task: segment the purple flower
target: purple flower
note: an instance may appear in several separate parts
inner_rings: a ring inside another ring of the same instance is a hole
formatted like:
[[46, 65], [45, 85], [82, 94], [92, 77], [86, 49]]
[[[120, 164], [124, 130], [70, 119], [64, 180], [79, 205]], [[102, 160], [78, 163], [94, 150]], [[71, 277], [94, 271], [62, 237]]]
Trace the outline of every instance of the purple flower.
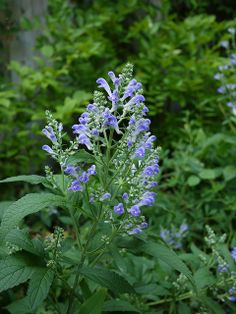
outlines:
[[222, 86], [217, 89], [218, 93], [224, 94], [226, 91], [224, 86]]
[[104, 88], [110, 97], [112, 96], [112, 93], [110, 87], [107, 82], [104, 78], [99, 78], [99, 80], [98, 78], [96, 82], [98, 85], [98, 87], [103, 88]]
[[98, 130], [94, 128], [94, 129], [91, 130], [91, 134], [95, 136], [99, 136], [99, 131]]
[[87, 109], [87, 110], [92, 111], [96, 111], [99, 109], [93, 104], [88, 104]]
[[87, 183], [89, 181], [89, 177], [87, 173], [85, 172], [84, 171], [80, 177], [79, 176], [79, 181], [83, 183]]
[[141, 228], [144, 229], [148, 228], [148, 223], [146, 222], [142, 222], [140, 225]]
[[140, 203], [142, 205], [152, 206], [155, 201], [155, 199], [156, 193], [152, 192], [145, 192], [142, 199]]
[[75, 180], [75, 182], [74, 180], [68, 190], [74, 192], [78, 191], [82, 191], [82, 187], [79, 181], [77, 180]]
[[87, 145], [86, 146], [90, 151], [91, 147], [91, 143], [89, 138], [84, 134], [80, 134], [78, 138], [78, 142], [81, 144]]
[[220, 44], [221, 47], [228, 48], [229, 44], [229, 42], [227, 41], [222, 41]]
[[154, 170], [155, 170], [153, 166], [147, 166], [144, 170], [144, 174], [148, 176], [150, 176], [154, 175]]
[[76, 168], [73, 166], [67, 166], [64, 171], [65, 173], [71, 175], [75, 175], [76, 173]]
[[43, 145], [42, 148], [44, 150], [50, 154], [54, 154], [54, 152], [51, 147], [47, 145]]
[[88, 175], [96, 175], [96, 165], [93, 165], [89, 168], [88, 169], [87, 171]]
[[123, 193], [122, 197], [126, 202], [128, 199], [129, 198], [128, 193], [124, 192], [126, 193]]
[[150, 187], [155, 187], [159, 184], [155, 181], [154, 181], [150, 183]]
[[107, 192], [108, 193], [103, 194], [102, 196], [102, 200], [108, 199], [111, 198], [111, 194]]
[[73, 132], [75, 134], [84, 134], [88, 132], [88, 129], [85, 125], [81, 124], [76, 124], [72, 126]]
[[236, 247], [234, 247], [231, 252], [231, 255], [235, 262], [236, 262]]
[[218, 265], [217, 269], [219, 273], [223, 273], [228, 272], [228, 266], [226, 265]]
[[116, 89], [118, 87], [120, 83], [120, 79], [115, 76], [114, 72], [110, 71], [109, 70], [108, 74], [112, 81]]
[[137, 95], [135, 96], [128, 101], [129, 102], [125, 104], [125, 107], [127, 107], [135, 104], [139, 104], [140, 102], [144, 102], [145, 100], [144, 96], [142, 95]]
[[149, 119], [140, 119], [137, 123], [137, 127], [134, 133], [136, 135], [137, 135], [141, 132], [150, 130], [149, 129], [149, 126], [151, 122]]
[[236, 297], [234, 296], [230, 296], [229, 295], [228, 300], [232, 302], [236, 302]]
[[135, 157], [139, 158], [143, 158], [145, 155], [145, 149], [142, 147], [138, 148], [135, 152]]
[[53, 143], [57, 143], [57, 139], [52, 127], [50, 126], [46, 126], [42, 131], [45, 136], [50, 139]]
[[132, 206], [129, 210], [129, 212], [131, 215], [136, 217], [140, 215], [141, 213], [140, 209], [138, 205], [136, 205]]
[[188, 231], [189, 228], [187, 224], [183, 223], [182, 225], [181, 223], [180, 229], [179, 229], [181, 233], [183, 233], [187, 231]]
[[143, 231], [139, 228], [137, 227], [133, 229], [128, 233], [131, 234], [139, 234]]
[[114, 206], [114, 212], [117, 214], [123, 214], [124, 212], [124, 207], [122, 203], [120, 203], [116, 206]]

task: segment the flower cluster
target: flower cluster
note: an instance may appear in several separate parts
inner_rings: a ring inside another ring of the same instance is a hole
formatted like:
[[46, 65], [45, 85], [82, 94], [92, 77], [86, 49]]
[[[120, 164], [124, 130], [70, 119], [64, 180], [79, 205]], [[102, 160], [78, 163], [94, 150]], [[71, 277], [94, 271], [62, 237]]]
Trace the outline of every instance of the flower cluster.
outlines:
[[[205, 241], [207, 245], [211, 250], [212, 257], [209, 261], [205, 261], [205, 263], [209, 268], [209, 265], [212, 269], [214, 265], [215, 266], [218, 279], [213, 290], [215, 294], [219, 296], [220, 300], [224, 301], [228, 300], [231, 302], [236, 302], [236, 297], [235, 272], [232, 263], [228, 257], [224, 253], [224, 249], [222, 252], [222, 246], [225, 242], [226, 238], [225, 234], [219, 237], [215, 234], [213, 230], [208, 226], [206, 226], [207, 234]], [[236, 261], [236, 248], [233, 248], [231, 254], [232, 258]], [[211, 261], [212, 265], [207, 264]]]
[[[104, 91], [95, 91], [93, 102], [87, 105], [87, 110], [78, 118], [78, 122], [71, 127], [76, 138], [68, 150], [71, 154], [81, 147], [85, 148], [93, 154], [96, 160], [92, 166], [85, 171], [79, 166], [70, 165], [67, 158], [62, 158], [62, 167], [65, 173], [73, 180], [67, 189], [72, 192], [83, 191], [83, 185], [88, 183], [90, 176], [96, 174], [96, 168], [103, 168], [103, 174], [100, 170], [97, 174], [99, 184], [92, 188], [87, 186], [86, 192], [89, 196], [90, 201], [94, 206], [103, 207], [104, 220], [119, 224], [130, 234], [137, 234], [149, 226], [142, 215], [141, 208], [145, 206], [153, 206], [156, 194], [153, 190], [157, 185], [156, 178], [159, 172], [158, 160], [158, 148], [154, 148], [155, 137], [149, 130], [151, 121], [145, 117], [149, 109], [144, 104], [145, 99], [142, 93], [142, 84], [136, 80], [132, 78], [133, 65], [127, 64], [120, 75], [116, 76], [112, 71], [108, 73], [112, 87], [103, 77], [97, 80], [98, 87]], [[55, 123], [51, 123], [42, 131], [53, 142], [53, 148], [46, 149], [53, 157], [56, 153], [56, 148], [62, 127]]]
[[[236, 84], [234, 80], [236, 65], [236, 54], [232, 52], [231, 54], [230, 50], [231, 46], [231, 42], [229, 41], [222, 41], [220, 46], [226, 49], [227, 49], [229, 56], [228, 62], [218, 67], [219, 72], [214, 75], [214, 79], [220, 81], [221, 85], [217, 90], [225, 99], [227, 103], [227, 105], [231, 110], [231, 111], [235, 116], [236, 114]], [[234, 51], [235, 49], [235, 36], [236, 30], [232, 27], [228, 29], [228, 31], [232, 36], [232, 47]]]
[[97, 166], [93, 165], [86, 171], [83, 171], [80, 167], [68, 166], [67, 165], [64, 171], [64, 172], [69, 175], [73, 178], [75, 179], [71, 184], [69, 188], [67, 189], [70, 191], [76, 192], [77, 191], [82, 191], [83, 189], [83, 184], [85, 184], [88, 182], [91, 175], [95, 175], [96, 173], [96, 167]]
[[183, 245], [182, 242], [183, 238], [185, 237], [187, 232], [189, 228], [187, 224], [185, 223], [184, 223], [180, 225], [179, 229], [177, 229], [174, 227], [173, 226], [171, 230], [167, 229], [163, 229], [160, 233], [160, 236], [167, 244], [176, 249], [181, 249]]

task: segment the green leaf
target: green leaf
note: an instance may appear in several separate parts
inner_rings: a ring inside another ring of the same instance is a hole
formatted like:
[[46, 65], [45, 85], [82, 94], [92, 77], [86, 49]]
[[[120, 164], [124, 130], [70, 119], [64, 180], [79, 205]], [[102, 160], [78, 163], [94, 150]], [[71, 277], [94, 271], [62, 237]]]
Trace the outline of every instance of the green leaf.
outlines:
[[234, 178], [236, 177], [236, 167], [232, 166], [228, 166], [223, 169], [223, 174], [225, 181], [229, 181]]
[[189, 186], [195, 186], [199, 184], [200, 182], [200, 178], [196, 176], [192, 175], [188, 178], [187, 182]]
[[28, 299], [26, 296], [25, 298], [18, 300], [14, 302], [5, 307], [10, 313], [15, 314], [25, 314], [30, 312], [30, 308], [29, 306]]
[[203, 267], [203, 268], [198, 269], [194, 275], [194, 278], [198, 289], [201, 289], [205, 287], [210, 286], [214, 284], [216, 280], [209, 270], [208, 271], [207, 267]]
[[105, 302], [103, 307], [103, 311], [108, 312], [135, 312], [140, 313], [140, 311], [136, 309], [133, 305], [126, 301], [120, 300], [110, 300]]
[[101, 289], [98, 291], [92, 296], [83, 303], [80, 309], [79, 313], [82, 314], [101, 314], [106, 294], [106, 289]]
[[128, 283], [128, 281], [118, 274], [110, 270], [103, 268], [94, 268], [84, 267], [80, 269], [80, 273], [86, 277], [87, 278], [99, 284], [103, 287], [107, 288], [117, 295], [121, 293], [135, 293], [135, 291], [133, 287]]
[[54, 51], [53, 47], [49, 45], [46, 45], [41, 48], [41, 52], [47, 57], [51, 57], [53, 55]]
[[199, 172], [199, 176], [203, 179], [212, 180], [210, 179], [215, 179], [219, 174], [216, 170], [212, 169], [205, 169]]
[[27, 293], [27, 296], [31, 310], [35, 310], [39, 305], [40, 306], [47, 296], [49, 292], [50, 287], [53, 281], [54, 275], [53, 271], [51, 269], [47, 268], [42, 268], [37, 270], [33, 273], [33, 274], [30, 281], [29, 286]]
[[13, 202], [11, 201], [2, 201], [4, 202], [0, 202], [0, 219], [2, 219], [2, 217], [5, 211]]
[[7, 178], [2, 180], [0, 180], [0, 183], [20, 182], [22, 181], [27, 183], [34, 184], [46, 183], [47, 181], [47, 179], [45, 177], [37, 175], [19, 175], [21, 176], [16, 176]]
[[219, 304], [217, 303], [212, 299], [208, 297], [202, 296], [201, 295], [201, 299], [200, 301], [204, 303], [212, 312], [212, 313], [217, 314], [225, 314], [225, 311], [221, 308]]
[[178, 271], [187, 277], [194, 287], [196, 287], [193, 277], [190, 270], [188, 268], [179, 257], [175, 252], [166, 246], [159, 244], [151, 242], [148, 242], [142, 246], [142, 248], [145, 253], [157, 258], [161, 260], [167, 264], [174, 269]]
[[49, 193], [32, 193], [26, 195], [17, 201], [12, 204], [4, 213], [2, 220], [0, 232], [0, 240], [4, 239], [8, 232], [12, 229], [16, 227], [24, 217], [30, 214], [35, 213], [49, 206], [66, 206], [66, 204], [63, 197]]
[[18, 285], [28, 280], [31, 276], [33, 272], [34, 268], [28, 265], [26, 261], [23, 259], [19, 257], [13, 256], [9, 256], [5, 259], [0, 261], [0, 292], [8, 289]]
[[96, 161], [95, 157], [83, 149], [82, 149], [77, 153], [68, 158], [68, 164], [74, 165], [79, 163], [81, 162], [92, 163]]
[[11, 243], [12, 244], [16, 245], [22, 249], [26, 251], [36, 255], [41, 256], [42, 254], [41, 250], [38, 250], [36, 246], [35, 248], [34, 242], [30, 239], [26, 233], [21, 230], [16, 229], [12, 229], [7, 235], [5, 239], [6, 239], [6, 241]]

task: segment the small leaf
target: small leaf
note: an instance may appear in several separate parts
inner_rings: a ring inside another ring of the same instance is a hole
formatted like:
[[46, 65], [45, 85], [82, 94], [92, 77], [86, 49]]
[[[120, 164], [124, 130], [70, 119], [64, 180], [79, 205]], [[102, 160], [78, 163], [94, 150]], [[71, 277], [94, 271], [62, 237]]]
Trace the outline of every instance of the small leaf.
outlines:
[[199, 177], [192, 175], [188, 178], [187, 182], [189, 186], [195, 186], [199, 184], [200, 182], [200, 181]]
[[45, 183], [47, 182], [47, 179], [45, 177], [36, 175], [19, 175], [21, 176], [16, 176], [7, 178], [2, 180], [0, 180], [0, 183], [20, 182], [24, 182], [32, 184], [36, 184]]
[[232, 166], [228, 166], [223, 169], [223, 174], [225, 181], [229, 181], [234, 178], [236, 177], [236, 167]]
[[159, 244], [151, 242], [148, 242], [142, 246], [143, 251], [146, 253], [163, 261], [167, 264], [174, 269], [178, 271], [187, 277], [194, 287], [195, 287], [195, 283], [192, 275], [189, 269], [188, 268], [179, 257], [175, 252], [166, 246]]
[[104, 303], [103, 311], [108, 312], [135, 312], [140, 313], [140, 311], [136, 309], [133, 305], [126, 301], [120, 300], [109, 300]]
[[33, 274], [30, 281], [29, 286], [27, 293], [27, 297], [29, 301], [29, 305], [31, 309], [31, 310], [35, 310], [38, 306], [42, 304], [42, 303], [48, 295], [50, 287], [53, 281], [54, 275], [53, 271], [51, 269], [47, 268], [40, 268], [42, 269], [37, 269]]
[[66, 204], [63, 197], [49, 193], [32, 193], [26, 195], [17, 201], [13, 203], [10, 207], [8, 207], [4, 213], [2, 220], [0, 232], [0, 239], [4, 239], [8, 232], [12, 229], [16, 227], [24, 217], [30, 214], [35, 213], [49, 206], [66, 206]]
[[101, 314], [106, 294], [106, 289], [101, 289], [94, 294], [88, 299], [83, 303], [79, 311], [80, 314]]
[[128, 281], [118, 274], [110, 270], [102, 268], [96, 268], [83, 267], [79, 272], [87, 278], [99, 284], [103, 287], [105, 287], [112, 291], [117, 295], [121, 293], [135, 293], [135, 292], [134, 288], [130, 285]]
[[94, 163], [96, 159], [95, 158], [95, 157], [83, 149], [82, 149], [77, 153], [76, 153], [68, 158], [68, 164], [74, 165], [79, 163], [82, 162], [90, 163]]
[[53, 55], [54, 51], [53, 47], [49, 45], [46, 45], [41, 48], [41, 52], [47, 57], [51, 57]]
[[214, 179], [219, 175], [216, 170], [212, 169], [205, 169], [199, 172], [199, 176], [203, 179], [205, 179], [209, 180]]
[[203, 267], [203, 268], [198, 269], [194, 275], [194, 278], [198, 289], [201, 289], [205, 287], [210, 286], [214, 284], [216, 280], [209, 270], [208, 271], [207, 267]]
[[0, 261], [0, 292], [8, 289], [18, 285], [28, 280], [31, 276], [33, 272], [33, 267], [29, 266], [24, 259], [14, 256], [9, 256], [3, 260]]

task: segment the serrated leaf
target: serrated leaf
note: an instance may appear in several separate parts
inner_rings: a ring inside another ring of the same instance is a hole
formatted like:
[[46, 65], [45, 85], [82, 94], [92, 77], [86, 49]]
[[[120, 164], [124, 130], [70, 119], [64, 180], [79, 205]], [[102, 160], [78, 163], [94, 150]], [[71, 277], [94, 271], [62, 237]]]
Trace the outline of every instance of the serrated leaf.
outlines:
[[4, 183], [19, 182], [24, 182], [32, 184], [35, 184], [46, 183], [47, 179], [45, 177], [37, 175], [19, 175], [21, 176], [17, 176], [6, 178], [7, 179], [0, 180], [0, 183]]
[[80, 273], [86, 277], [87, 278], [101, 285], [102, 286], [107, 288], [117, 295], [121, 293], [135, 293], [135, 292], [134, 288], [130, 285], [128, 281], [118, 274], [110, 270], [103, 268], [94, 268], [84, 267], [80, 269]]
[[5, 211], [13, 202], [11, 201], [2, 201], [4, 202], [0, 202], [0, 219], [2, 219], [2, 217]]
[[210, 286], [214, 284], [216, 280], [209, 270], [208, 271], [207, 267], [203, 267], [203, 268], [198, 269], [194, 275], [194, 278], [198, 289], [201, 289], [205, 287]]
[[106, 294], [106, 289], [101, 289], [98, 291], [92, 296], [83, 303], [79, 311], [80, 314], [101, 314]]
[[36, 255], [41, 256], [42, 252], [39, 250], [36, 249], [38, 248], [34, 246], [34, 242], [30, 239], [26, 233], [21, 230], [16, 229], [12, 229], [7, 235], [5, 239], [6, 239], [6, 241], [11, 243], [12, 244], [16, 245], [22, 249], [26, 251]]
[[53, 282], [54, 274], [52, 270], [48, 268], [43, 268], [35, 271], [32, 276], [30, 281], [29, 286], [27, 293], [28, 302], [31, 309], [31, 310], [35, 310], [45, 299], [47, 296], [52, 283]]
[[103, 311], [108, 312], [135, 312], [140, 313], [140, 311], [136, 309], [133, 305], [126, 301], [120, 300], [110, 300], [105, 302], [103, 307]]
[[179, 257], [175, 252], [166, 246], [159, 244], [151, 242], [148, 242], [142, 246], [143, 251], [148, 254], [159, 259], [160, 259], [174, 269], [178, 271], [187, 277], [194, 287], [196, 287], [193, 277], [190, 270], [188, 268]]
[[189, 186], [195, 186], [199, 184], [200, 182], [200, 181], [199, 177], [192, 175], [188, 178], [187, 182]]
[[24, 259], [17, 257], [13, 256], [9, 256], [3, 260], [0, 261], [0, 292], [8, 289], [18, 285], [28, 280], [32, 275], [34, 268], [28, 265]]
[[63, 197], [49, 193], [32, 193], [26, 195], [11, 205], [7, 209], [4, 213], [2, 220], [0, 232], [0, 240], [4, 239], [8, 232], [12, 229], [16, 227], [24, 217], [30, 214], [35, 213], [49, 206], [61, 206], [66, 205]]

